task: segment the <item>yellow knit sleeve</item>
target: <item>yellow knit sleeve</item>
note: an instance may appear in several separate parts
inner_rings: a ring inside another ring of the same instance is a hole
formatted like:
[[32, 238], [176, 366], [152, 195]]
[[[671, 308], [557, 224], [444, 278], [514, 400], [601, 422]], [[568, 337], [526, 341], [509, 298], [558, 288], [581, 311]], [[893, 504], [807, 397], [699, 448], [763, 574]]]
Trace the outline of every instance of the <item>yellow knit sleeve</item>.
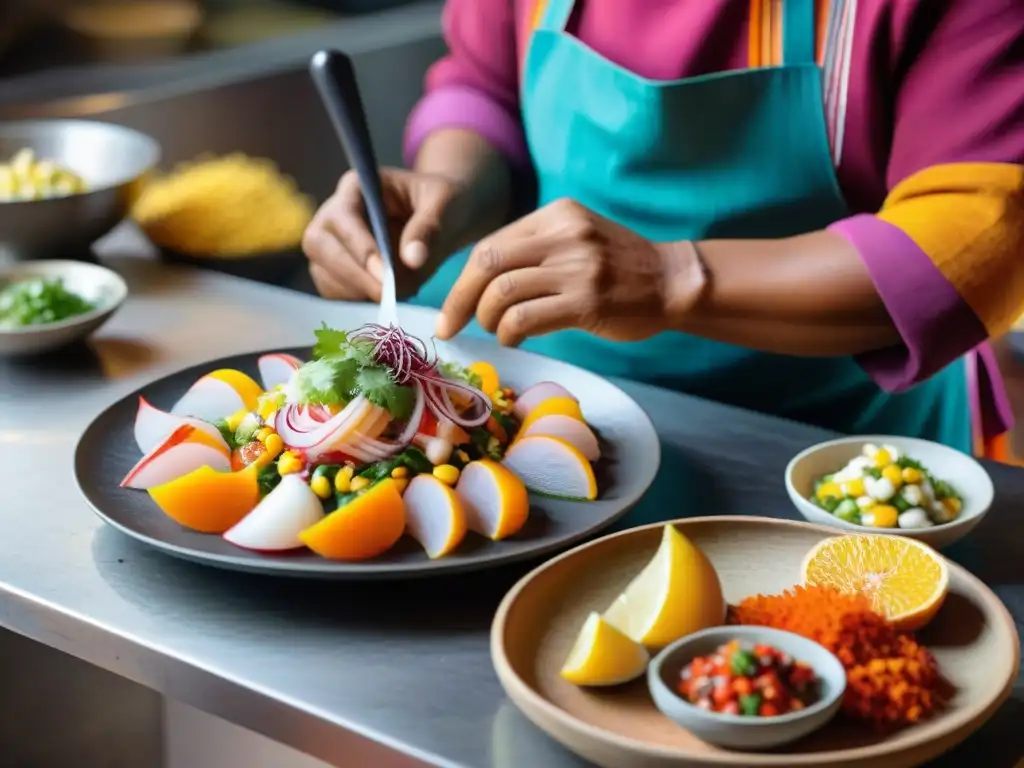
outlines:
[[992, 337], [1007, 331], [1024, 309], [1024, 166], [1004, 163], [956, 163], [929, 167], [904, 180], [890, 192], [878, 217], [903, 230], [923, 250], [981, 320]]

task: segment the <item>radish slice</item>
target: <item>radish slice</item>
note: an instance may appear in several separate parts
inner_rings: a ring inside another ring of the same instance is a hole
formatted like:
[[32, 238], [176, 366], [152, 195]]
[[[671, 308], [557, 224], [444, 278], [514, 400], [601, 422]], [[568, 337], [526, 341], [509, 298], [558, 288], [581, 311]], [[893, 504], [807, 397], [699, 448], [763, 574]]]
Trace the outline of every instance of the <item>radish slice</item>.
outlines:
[[455, 490], [456, 494], [463, 503], [466, 515], [468, 529], [492, 540], [501, 540], [518, 532], [527, 521], [529, 513], [529, 501], [527, 491], [521, 480], [507, 468], [492, 460], [479, 460], [468, 463], [461, 474]]
[[190, 425], [206, 434], [216, 443], [222, 445], [225, 453], [229, 453], [230, 449], [217, 428], [200, 419], [172, 415], [153, 406], [140, 396], [138, 410], [134, 427], [134, 437], [142, 454], [147, 454], [162, 443], [181, 426]]
[[261, 356], [258, 360], [257, 364], [263, 388], [269, 391], [280, 385], [288, 383], [293, 373], [303, 364], [301, 360], [291, 355], [282, 353], [276, 353]]
[[431, 559], [441, 557], [451, 552], [462, 542], [466, 533], [466, 515], [462, 504], [452, 488], [431, 475], [417, 475], [409, 484], [403, 495], [406, 513], [406, 531], [420, 544]]
[[531, 435], [516, 441], [505, 454], [503, 464], [519, 476], [529, 490], [553, 497], [576, 500], [594, 500], [597, 495], [597, 484], [591, 464], [579, 450], [563, 439], [546, 435]]
[[245, 403], [242, 397], [233, 387], [221, 380], [206, 375], [197, 381], [172, 408], [170, 414], [177, 416], [191, 417], [211, 422], [224, 418], [245, 408]]
[[305, 482], [297, 475], [286, 475], [272, 492], [262, 499], [254, 509], [233, 527], [222, 535], [225, 540], [241, 548], [262, 552], [278, 552], [304, 547], [299, 538], [300, 532], [317, 523], [324, 515], [322, 503]]
[[164, 441], [139, 461], [121, 482], [121, 487], [146, 490], [168, 483], [205, 466], [220, 472], [230, 472], [231, 463], [228, 455], [202, 441], [196, 441], [192, 439], [196, 429], [187, 423], [178, 428]]
[[560, 438], [573, 446], [590, 461], [597, 461], [600, 457], [600, 450], [598, 440], [589, 426], [577, 419], [568, 416], [555, 414], [541, 417], [529, 425], [519, 438], [525, 437], [529, 435], [545, 435]]
[[558, 383], [548, 381], [535, 384], [521, 392], [515, 401], [513, 408], [514, 415], [521, 421], [527, 417], [532, 409], [542, 402], [552, 397], [567, 397], [577, 400], [574, 396]]

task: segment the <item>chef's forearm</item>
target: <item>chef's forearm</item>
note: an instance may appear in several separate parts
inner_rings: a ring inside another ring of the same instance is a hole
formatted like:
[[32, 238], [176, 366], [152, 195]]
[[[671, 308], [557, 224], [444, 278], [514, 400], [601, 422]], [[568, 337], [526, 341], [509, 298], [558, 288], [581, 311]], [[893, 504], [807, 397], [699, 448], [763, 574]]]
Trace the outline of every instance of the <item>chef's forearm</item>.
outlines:
[[[901, 339], [855, 248], [842, 236], [823, 231], [790, 238], [758, 240], [708, 240], [694, 244], [701, 264], [700, 285], [694, 286], [694, 270], [683, 270], [674, 278], [682, 282], [669, 288], [667, 300], [669, 321], [675, 330], [767, 352], [808, 356], [836, 356], [857, 354], [898, 344]], [[686, 244], [678, 244], [674, 249], [685, 253]]]
[[504, 155], [480, 135], [470, 130], [455, 128], [434, 130], [425, 138], [416, 155], [414, 169], [419, 172], [445, 177], [455, 182], [461, 189], [458, 204], [449, 206], [450, 221], [446, 223], [445, 231], [452, 233], [456, 241], [453, 250], [461, 248], [491, 233], [506, 223], [512, 209], [512, 176], [509, 164]]

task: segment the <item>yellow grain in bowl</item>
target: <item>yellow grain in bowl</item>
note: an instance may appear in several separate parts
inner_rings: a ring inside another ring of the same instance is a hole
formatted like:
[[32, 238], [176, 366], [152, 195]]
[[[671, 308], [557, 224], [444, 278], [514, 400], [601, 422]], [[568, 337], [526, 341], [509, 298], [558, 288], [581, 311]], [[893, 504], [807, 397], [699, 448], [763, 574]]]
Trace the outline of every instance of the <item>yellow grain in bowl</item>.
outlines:
[[282, 174], [271, 160], [251, 158], [240, 153], [225, 156], [202, 158], [180, 165], [168, 175], [157, 178], [147, 186], [133, 209], [133, 217], [155, 245], [187, 255], [201, 257], [236, 258], [292, 250], [300, 246], [303, 234], [315, 211], [314, 201], [299, 191], [293, 179]]

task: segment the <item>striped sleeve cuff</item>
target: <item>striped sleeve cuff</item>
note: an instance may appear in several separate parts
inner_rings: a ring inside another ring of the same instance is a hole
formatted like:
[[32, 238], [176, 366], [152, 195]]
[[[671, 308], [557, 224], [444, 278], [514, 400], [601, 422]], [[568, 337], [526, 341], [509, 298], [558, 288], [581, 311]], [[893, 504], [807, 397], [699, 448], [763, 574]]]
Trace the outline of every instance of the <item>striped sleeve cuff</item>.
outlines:
[[858, 356], [858, 362], [881, 388], [890, 392], [902, 391], [929, 377], [985, 340], [988, 334], [982, 322], [924, 251], [903, 230], [872, 215], [864, 214], [845, 219], [828, 228], [850, 241], [858, 251], [883, 302], [902, 338], [902, 344]]
[[445, 86], [429, 92], [416, 106], [411, 114], [406, 127], [404, 145], [404, 158], [408, 167], [412, 167], [420, 147], [429, 133], [442, 128], [462, 128], [476, 132], [504, 154], [514, 168], [529, 165], [529, 154], [522, 125], [507, 109], [479, 90], [463, 86]]

